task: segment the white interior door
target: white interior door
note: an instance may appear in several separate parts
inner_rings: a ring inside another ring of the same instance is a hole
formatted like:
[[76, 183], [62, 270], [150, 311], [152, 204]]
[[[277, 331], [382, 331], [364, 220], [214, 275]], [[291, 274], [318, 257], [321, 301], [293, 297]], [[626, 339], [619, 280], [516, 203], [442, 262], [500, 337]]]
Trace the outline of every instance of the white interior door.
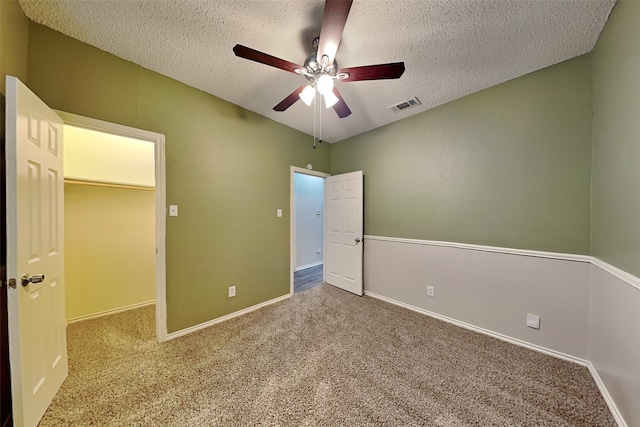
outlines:
[[14, 425], [19, 426], [36, 426], [67, 375], [66, 331], [63, 266], [63, 195], [62, 120], [23, 84], [18, 79], [8, 76], [6, 81], [7, 129], [6, 141], [7, 185], [7, 271], [11, 286], [8, 290], [8, 313], [11, 375]]
[[325, 179], [325, 262], [324, 266], [325, 282], [358, 295], [363, 294], [363, 192], [363, 171], [358, 171], [345, 174], [332, 176]]

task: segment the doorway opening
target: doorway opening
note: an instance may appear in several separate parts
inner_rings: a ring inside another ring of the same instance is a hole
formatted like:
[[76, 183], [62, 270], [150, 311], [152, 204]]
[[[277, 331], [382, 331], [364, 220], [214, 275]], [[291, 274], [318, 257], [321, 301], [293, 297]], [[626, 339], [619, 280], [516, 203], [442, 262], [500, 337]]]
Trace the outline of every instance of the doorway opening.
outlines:
[[[68, 267], [67, 282], [67, 321], [76, 321], [111, 314], [156, 303], [156, 337], [159, 342], [166, 341], [165, 226], [165, 198], [164, 135], [58, 111], [65, 124], [65, 206], [69, 211], [65, 216], [68, 249], [65, 254], [65, 263]], [[101, 271], [107, 271], [104, 277], [97, 277]]]
[[64, 124], [64, 241], [66, 317], [68, 324], [155, 304], [155, 172], [153, 143], [146, 141]]
[[291, 273], [290, 294], [303, 291], [322, 283], [324, 279], [324, 180], [329, 174], [291, 166], [291, 174], [290, 193], [291, 197], [290, 204], [290, 232], [291, 240], [290, 251], [291, 259], [290, 263]]

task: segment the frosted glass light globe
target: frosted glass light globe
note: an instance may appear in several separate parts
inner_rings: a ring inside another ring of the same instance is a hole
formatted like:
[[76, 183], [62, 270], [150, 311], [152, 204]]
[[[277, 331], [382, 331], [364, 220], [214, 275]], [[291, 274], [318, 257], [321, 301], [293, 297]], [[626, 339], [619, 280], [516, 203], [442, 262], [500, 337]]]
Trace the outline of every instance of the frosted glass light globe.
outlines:
[[311, 102], [312, 103], [315, 96], [316, 91], [312, 86], [308, 85], [303, 90], [299, 95], [300, 99], [308, 106], [311, 106]]
[[322, 74], [317, 80], [317, 88], [319, 92], [323, 95], [325, 95], [332, 92], [334, 85], [333, 79], [330, 75]]
[[333, 92], [329, 92], [323, 95], [325, 102], [326, 108], [329, 108], [335, 105], [339, 100], [335, 95]]

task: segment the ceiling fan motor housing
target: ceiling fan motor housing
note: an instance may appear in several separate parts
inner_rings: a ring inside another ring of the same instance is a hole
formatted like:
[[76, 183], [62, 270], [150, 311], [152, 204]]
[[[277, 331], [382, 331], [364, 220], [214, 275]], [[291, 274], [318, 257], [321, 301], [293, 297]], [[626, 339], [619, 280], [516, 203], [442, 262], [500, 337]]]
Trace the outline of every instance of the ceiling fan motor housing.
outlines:
[[325, 74], [330, 76], [335, 77], [339, 68], [336, 59], [331, 66], [324, 66], [317, 61], [316, 53], [314, 52], [307, 57], [304, 63], [304, 67], [306, 72], [304, 74], [306, 78], [310, 81], [315, 83], [320, 76]]

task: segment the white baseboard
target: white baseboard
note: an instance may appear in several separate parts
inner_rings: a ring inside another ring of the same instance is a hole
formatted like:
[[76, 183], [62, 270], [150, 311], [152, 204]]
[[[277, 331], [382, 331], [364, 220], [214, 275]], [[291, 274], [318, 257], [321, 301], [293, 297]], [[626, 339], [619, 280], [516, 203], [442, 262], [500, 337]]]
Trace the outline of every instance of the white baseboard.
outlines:
[[386, 297], [373, 293], [365, 291], [365, 295], [384, 301], [445, 322], [507, 342], [519, 346], [586, 367], [589, 371], [619, 427], [628, 427], [621, 414], [592, 363], [590, 361], [524, 341], [517, 339], [483, 328], [445, 316]]
[[308, 264], [297, 267], [296, 267], [294, 271], [298, 271], [313, 267], [318, 266], [323, 264], [323, 261], [319, 261], [317, 262]]
[[619, 427], [628, 427], [628, 425], [625, 421], [620, 412], [604, 383], [600, 377], [596, 369], [591, 362], [587, 361], [587, 367], [597, 386], [610, 411], [616, 422]]
[[[591, 323], [594, 310], [602, 317], [603, 313], [596, 311], [604, 308], [601, 304], [596, 310], [594, 304], [601, 302], [608, 306], [616, 303], [607, 299], [594, 301], [594, 291], [599, 291], [600, 298], [604, 289], [601, 284], [603, 277], [600, 272], [610, 276], [621, 287], [609, 285], [606, 288], [607, 295], [633, 299], [628, 301], [638, 301], [636, 291], [640, 291], [640, 278], [593, 256], [539, 251], [487, 246], [460, 243], [411, 239], [365, 235], [365, 241], [371, 241], [371, 248], [377, 248], [369, 255], [374, 257], [373, 265], [378, 266], [385, 257], [392, 258], [399, 251], [408, 252], [417, 256], [430, 256], [443, 254], [441, 258], [446, 260], [452, 258], [456, 261], [460, 259], [470, 259], [477, 262], [486, 264], [488, 258], [471, 257], [467, 254], [474, 252], [494, 253], [498, 256], [507, 255], [514, 255], [522, 257], [543, 258], [549, 259], [553, 264], [548, 265], [559, 265], [556, 261], [569, 261], [568, 269], [549, 269], [547, 275], [543, 274], [541, 283], [545, 283], [545, 279], [553, 279], [552, 275], [558, 272], [576, 272], [569, 265], [575, 262], [589, 264], [590, 272], [587, 279], [579, 275], [572, 278], [563, 274], [558, 277], [566, 293], [567, 285], [574, 284], [572, 292], [576, 290], [576, 281], [588, 281], [588, 287], [580, 291], [589, 292], [588, 299], [588, 318]], [[611, 379], [606, 376], [600, 376], [596, 363], [622, 363], [621, 369], [626, 369], [634, 372], [638, 365], [615, 356], [616, 352], [632, 351], [635, 356], [637, 349], [632, 343], [617, 340], [616, 347], [611, 349], [613, 355], [611, 360], [607, 360], [606, 353], [604, 362], [601, 360], [603, 356], [602, 352], [594, 356], [592, 350], [593, 333], [591, 327], [587, 326], [587, 352], [580, 352], [580, 346], [572, 347], [578, 351], [573, 353], [571, 346], [566, 346], [557, 351], [557, 347], [536, 341], [536, 345], [527, 341], [529, 337], [514, 335], [509, 332], [497, 333], [493, 331], [494, 327], [490, 326], [479, 327], [456, 319], [457, 316], [452, 318], [410, 305], [416, 303], [412, 298], [421, 297], [421, 293], [416, 294], [413, 288], [409, 287], [406, 293], [391, 292], [395, 290], [380, 285], [390, 281], [390, 277], [383, 276], [387, 270], [373, 269], [371, 273], [378, 275], [370, 278], [371, 293], [366, 290], [366, 294], [429, 316], [515, 344], [522, 346], [587, 367], [598, 387], [617, 424], [622, 427], [628, 426], [622, 414], [630, 413], [639, 414], [635, 406], [621, 394], [621, 387], [634, 387], [628, 383], [618, 384], [616, 379]], [[427, 276], [421, 268], [412, 268], [415, 263], [408, 265], [409, 276], [414, 275], [423, 282]], [[625, 317], [631, 319], [632, 324], [636, 324], [637, 315], [633, 315], [636, 306], [629, 307], [631, 303], [626, 303], [625, 308], [629, 314]], [[505, 258], [491, 265], [499, 270], [504, 263], [513, 263], [518, 258]], [[441, 280], [445, 276], [431, 262], [429, 273], [435, 272], [435, 277]], [[614, 316], [616, 322], [624, 324], [624, 316]], [[526, 271], [530, 274], [538, 269], [536, 264], [531, 264], [531, 269]], [[427, 249], [421, 249], [427, 247], [442, 248], [442, 253]], [[518, 283], [523, 278], [518, 277], [517, 272], [512, 283]], [[400, 246], [384, 247], [384, 243], [395, 244], [400, 244]], [[598, 274], [598, 283], [593, 281], [597, 270]], [[631, 293], [621, 290], [628, 285]], [[377, 277], [383, 277], [382, 282], [373, 280]], [[505, 282], [511, 283], [508, 275]], [[607, 331], [598, 330], [601, 335]], [[398, 298], [402, 295], [410, 298]], [[457, 252], [450, 252], [456, 249], [461, 250]], [[452, 274], [457, 278], [461, 275]], [[383, 296], [389, 294], [392, 298]], [[406, 301], [412, 304], [408, 304], [400, 301]], [[468, 321], [474, 322], [473, 317]], [[581, 294], [583, 301], [585, 294]], [[628, 398], [633, 399], [634, 394]], [[538, 266], [544, 265], [537, 262]], [[430, 302], [431, 305], [437, 306]], [[449, 312], [437, 310], [441, 312]]]
[[155, 304], [155, 300], [139, 303], [104, 311], [82, 316], [77, 317], [67, 320], [67, 324], [98, 318], [139, 308]]
[[167, 334], [167, 340], [174, 339], [197, 331], [211, 326], [251, 312], [267, 306], [273, 304], [283, 301], [290, 298], [291, 294], [288, 293], [284, 295], [264, 302], [226, 315], [191, 327]]
[[496, 338], [500, 340], [543, 353], [548, 355], [587, 367], [589, 363], [587, 360], [540, 346], [502, 334], [480, 327], [445, 316], [408, 304], [380, 295], [371, 292], [365, 291], [365, 295], [387, 302], [436, 319], [476, 332]]

